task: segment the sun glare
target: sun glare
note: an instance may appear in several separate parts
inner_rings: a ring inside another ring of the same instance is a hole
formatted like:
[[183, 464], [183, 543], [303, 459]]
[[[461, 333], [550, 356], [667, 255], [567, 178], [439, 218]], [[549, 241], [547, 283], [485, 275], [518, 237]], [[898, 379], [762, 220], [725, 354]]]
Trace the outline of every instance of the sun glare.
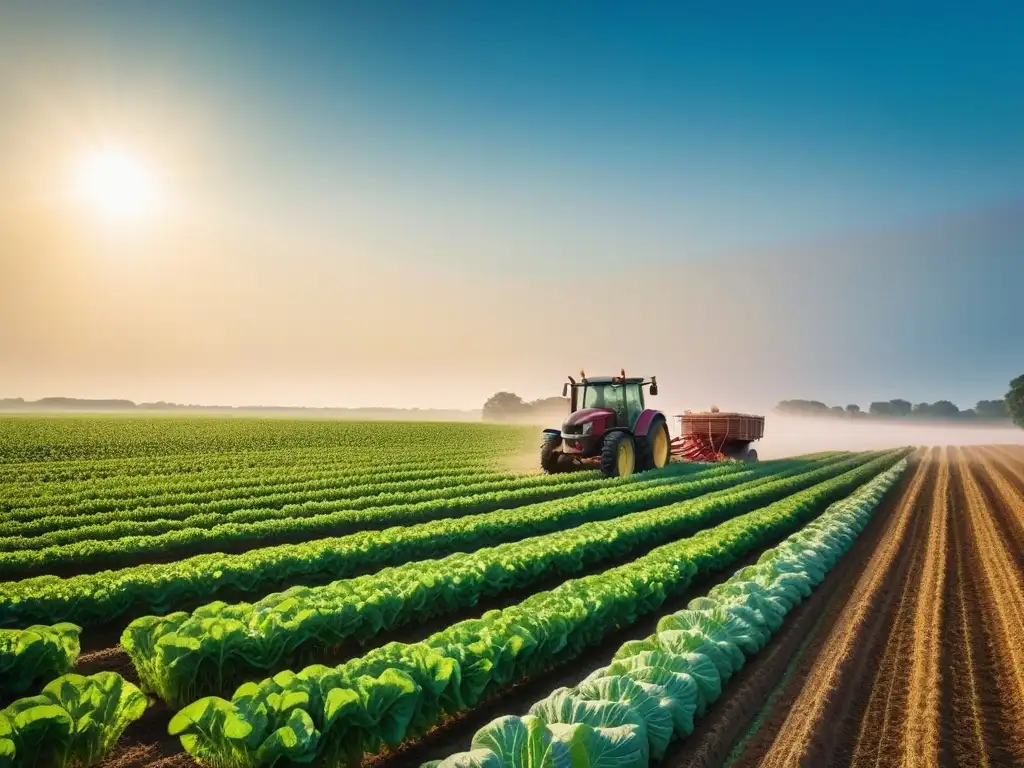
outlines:
[[123, 221], [143, 219], [153, 214], [158, 201], [157, 189], [151, 171], [132, 154], [114, 148], [96, 149], [83, 157], [77, 169], [74, 185], [75, 196], [96, 215], [111, 221]]

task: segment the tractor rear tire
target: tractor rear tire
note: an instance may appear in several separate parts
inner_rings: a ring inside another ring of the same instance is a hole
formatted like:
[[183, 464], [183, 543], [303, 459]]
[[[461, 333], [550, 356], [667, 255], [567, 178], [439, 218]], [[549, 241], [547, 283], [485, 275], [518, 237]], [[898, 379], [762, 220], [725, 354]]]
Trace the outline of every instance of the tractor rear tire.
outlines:
[[550, 433], [544, 436], [540, 450], [540, 465], [542, 470], [548, 474], [552, 474], [564, 471], [565, 464], [561, 461], [563, 455], [558, 449], [561, 444], [561, 437]]
[[602, 475], [609, 478], [618, 477], [626, 477], [632, 474], [636, 468], [636, 449], [633, 437], [629, 432], [617, 431], [608, 434], [603, 438], [602, 445], [600, 467]]
[[669, 463], [671, 452], [671, 444], [667, 424], [664, 416], [657, 416], [651, 423], [646, 435], [635, 435], [636, 455], [636, 469], [641, 472], [653, 469], [661, 469]]

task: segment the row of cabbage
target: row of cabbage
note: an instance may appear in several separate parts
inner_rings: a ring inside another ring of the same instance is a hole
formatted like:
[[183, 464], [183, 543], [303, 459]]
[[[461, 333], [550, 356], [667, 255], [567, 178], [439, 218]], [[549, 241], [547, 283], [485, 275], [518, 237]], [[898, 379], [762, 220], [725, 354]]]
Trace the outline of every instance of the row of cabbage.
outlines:
[[0, 465], [60, 460], [132, 459], [173, 455], [317, 448], [330, 449], [342, 447], [352, 452], [377, 453], [384, 461], [389, 454], [432, 453], [440, 456], [450, 451], [474, 450], [487, 455], [518, 452], [535, 442], [535, 429], [488, 423], [398, 422], [334, 420], [191, 417], [108, 416], [42, 416], [0, 417]]
[[80, 627], [70, 623], [59, 623], [54, 625], [35, 625], [22, 629], [0, 630], [0, 700], [7, 700], [13, 696], [20, 695], [35, 689], [72, 669], [80, 653]]
[[693, 499], [519, 541], [436, 559], [408, 563], [355, 579], [341, 580], [322, 587], [295, 587], [252, 604], [213, 603], [191, 613], [180, 612], [164, 617], [148, 616], [130, 623], [120, 642], [132, 658], [144, 686], [176, 708], [202, 695], [227, 693], [240, 682], [300, 663], [322, 649], [346, 641], [364, 642], [381, 632], [404, 624], [471, 608], [482, 598], [528, 588], [545, 579], [571, 577], [615, 558], [633, 557], [649, 548], [711, 526], [787, 496], [861, 465], [866, 457], [858, 456], [819, 467], [802, 465]]
[[[121, 536], [114, 539], [86, 539], [42, 548], [0, 552], [0, 578], [22, 578], [34, 570], [59, 567], [65, 571], [87, 572], [98, 566], [109, 566], [111, 562], [137, 562], [148, 557], [166, 557], [274, 541], [302, 540], [368, 528], [410, 524], [441, 517], [457, 517], [570, 496], [608, 483], [597, 476], [583, 479], [572, 475], [554, 475], [547, 483], [522, 485], [463, 496], [442, 497], [413, 503], [360, 509], [348, 509], [345, 502], [313, 502], [281, 510], [283, 517], [244, 523], [208, 521], [185, 528], [152, 535], [136, 535], [131, 532], [143, 524], [107, 524]], [[86, 529], [77, 529], [70, 532], [74, 537]]]
[[496, 719], [475, 733], [469, 751], [426, 764], [423, 768], [531, 768], [533, 755], [550, 755], [550, 764], [643, 768], [662, 759], [672, 740], [683, 739], [693, 732], [694, 723], [720, 695], [726, 682], [777, 633], [787, 613], [804, 600], [852, 545], [885, 494], [905, 470], [907, 460], [902, 460], [760, 557], [756, 565], [745, 567], [711, 590], [706, 597], [693, 600], [686, 609], [663, 617], [651, 637], [622, 645], [608, 665], [597, 670], [573, 688], [559, 688], [533, 706], [525, 717], [507, 716]]
[[19, 511], [18, 519], [30, 519], [29, 513], [20, 508], [58, 504], [68, 508], [93, 500], [121, 501], [150, 507], [164, 496], [170, 504], [176, 495], [196, 493], [243, 492], [245, 488], [260, 488], [325, 478], [404, 474], [407, 480], [417, 475], [450, 474], [455, 471], [492, 471], [507, 465], [492, 452], [452, 448], [441, 454], [435, 452], [391, 450], [383, 457], [379, 451], [349, 449], [293, 449], [278, 451], [202, 454], [133, 460], [124, 459], [92, 462], [82, 478], [74, 479], [84, 470], [73, 462], [55, 462], [19, 465], [0, 465], [0, 478], [20, 467], [21, 477], [0, 479], [0, 510]]
[[391, 643], [335, 668], [311, 666], [298, 673], [282, 672], [262, 682], [242, 684], [230, 700], [213, 697], [201, 699], [181, 710], [170, 722], [170, 733], [180, 735], [184, 748], [199, 760], [216, 768], [302, 764], [315, 760], [332, 765], [360, 765], [365, 757], [423, 734], [443, 721], [496, 695], [518, 681], [537, 674], [600, 643], [608, 633], [658, 609], [668, 597], [681, 594], [695, 580], [718, 572], [746, 555], [795, 530], [903, 457], [894, 452], [773, 504], [659, 548], [630, 563], [535, 594], [519, 604], [454, 625], [414, 645]]
[[433, 462], [418, 460], [412, 463], [383, 466], [362, 463], [352, 466], [340, 465], [292, 466], [269, 473], [263, 470], [244, 472], [233, 471], [218, 477], [182, 477], [171, 483], [150, 481], [146, 478], [119, 478], [116, 483], [105, 483], [101, 488], [94, 485], [56, 492], [54, 488], [41, 484], [13, 491], [4, 488], [3, 506], [8, 512], [5, 517], [14, 521], [23, 522], [54, 515], [90, 515], [135, 508], [145, 515], [152, 515], [151, 508], [170, 507], [181, 503], [212, 504], [266, 497], [306, 490], [317, 491], [339, 486], [346, 487], [384, 483], [392, 484], [460, 475], [512, 476], [511, 472], [503, 472], [490, 461], [442, 460]]
[[334, 467], [340, 471], [357, 470], [368, 467], [398, 465], [429, 464], [432, 458], [435, 462], [471, 465], [483, 462], [493, 464], [496, 456], [471, 448], [451, 448], [442, 454], [435, 451], [397, 451], [392, 448], [387, 456], [380, 449], [337, 446], [330, 448], [294, 448], [271, 451], [241, 451], [215, 454], [207, 453], [179, 454], [170, 456], [97, 460], [55, 461], [0, 465], [0, 487], [22, 494], [36, 495], [41, 492], [59, 494], [91, 490], [102, 492], [135, 483], [172, 486], [196, 479], [218, 480], [235, 476], [247, 477], [305, 467], [312, 469]]
[[81, 768], [98, 765], [111, 750], [129, 724], [143, 716], [147, 706], [147, 698], [138, 688], [112, 672], [101, 672], [90, 676], [67, 674], [52, 681], [37, 695], [19, 699], [0, 711], [0, 768]]
[[131, 536], [152, 536], [174, 531], [223, 525], [256, 523], [265, 521], [314, 517], [348, 510], [367, 511], [348, 524], [362, 528], [393, 517], [403, 508], [413, 520], [441, 516], [444, 509], [459, 509], [453, 500], [512, 493], [531, 498], [595, 488], [602, 482], [597, 472], [522, 477], [507, 473], [486, 473], [458, 471], [452, 474], [395, 484], [386, 479], [362, 484], [349, 484], [343, 479], [327, 480], [323, 489], [294, 490], [256, 498], [235, 498], [212, 502], [186, 499], [168, 506], [132, 508], [92, 513], [86, 504], [69, 514], [45, 515], [28, 520], [0, 523], [0, 552], [47, 548], [87, 540], [107, 540]]
[[85, 627], [101, 625], [125, 614], [165, 613], [198, 598], [210, 599], [221, 590], [245, 593], [264, 592], [285, 583], [325, 581], [352, 576], [386, 566], [527, 538], [593, 520], [605, 520], [630, 512], [664, 505], [730, 486], [747, 479], [807, 464], [803, 461], [763, 462], [752, 468], [736, 464], [693, 468], [692, 472], [661, 477], [652, 473], [606, 482], [599, 490], [518, 508], [306, 542], [257, 548], [241, 554], [199, 555], [160, 565], [143, 565], [65, 578], [49, 575], [0, 584], [0, 626], [20, 626], [51, 621], [71, 621]]

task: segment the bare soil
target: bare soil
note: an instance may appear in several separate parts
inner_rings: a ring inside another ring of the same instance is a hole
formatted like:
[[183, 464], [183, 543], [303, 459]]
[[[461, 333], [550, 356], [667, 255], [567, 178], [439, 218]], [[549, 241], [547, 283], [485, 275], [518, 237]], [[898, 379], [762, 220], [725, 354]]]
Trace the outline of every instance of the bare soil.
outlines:
[[[774, 690], [762, 698], [759, 728], [749, 740], [734, 740], [734, 766], [1011, 766], [1024, 764], [1024, 463], [1024, 456], [1018, 448], [952, 448], [930, 451], [887, 513], [886, 529], [845, 598], [839, 589], [795, 656]], [[743, 725], [725, 722], [731, 732], [747, 733], [754, 721], [727, 693], [714, 709], [732, 710]], [[722, 765], [722, 751], [699, 750], [710, 738], [697, 735], [687, 753], [711, 755], [712, 762], [693, 760], [692, 765]], [[799, 611], [792, 616], [794, 626], [803, 620]], [[774, 642], [786, 640], [788, 629]]]

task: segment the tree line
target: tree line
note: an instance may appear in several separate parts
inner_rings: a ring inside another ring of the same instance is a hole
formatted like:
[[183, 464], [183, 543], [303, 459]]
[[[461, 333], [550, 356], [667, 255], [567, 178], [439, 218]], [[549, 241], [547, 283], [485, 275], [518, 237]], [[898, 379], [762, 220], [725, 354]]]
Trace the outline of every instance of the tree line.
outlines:
[[898, 419], [916, 417], [934, 419], [965, 419], [1010, 420], [1010, 414], [1005, 400], [987, 400], [979, 401], [974, 408], [962, 410], [955, 404], [947, 400], [915, 404], [903, 399], [896, 399], [872, 402], [866, 410], [855, 404], [830, 406], [820, 401], [795, 399], [780, 401], [774, 410], [779, 413], [792, 415], [813, 416], [839, 416], [855, 418], [873, 417], [891, 419]]
[[545, 421], [553, 419], [560, 423], [569, 412], [570, 400], [559, 396], [544, 398], [528, 402], [516, 394], [502, 391], [492, 395], [484, 404], [482, 410], [483, 419], [489, 421], [521, 421], [529, 419], [537, 419]]
[[821, 401], [796, 399], [780, 401], [775, 408], [776, 413], [803, 416], [824, 416], [853, 418], [912, 419], [916, 418], [932, 420], [993, 422], [1012, 421], [1024, 429], [1024, 374], [1011, 380], [1009, 390], [1003, 399], [979, 400], [973, 408], [962, 410], [950, 400], [940, 400], [933, 403], [913, 403], [904, 399], [871, 402], [866, 411], [856, 404], [830, 406]]

